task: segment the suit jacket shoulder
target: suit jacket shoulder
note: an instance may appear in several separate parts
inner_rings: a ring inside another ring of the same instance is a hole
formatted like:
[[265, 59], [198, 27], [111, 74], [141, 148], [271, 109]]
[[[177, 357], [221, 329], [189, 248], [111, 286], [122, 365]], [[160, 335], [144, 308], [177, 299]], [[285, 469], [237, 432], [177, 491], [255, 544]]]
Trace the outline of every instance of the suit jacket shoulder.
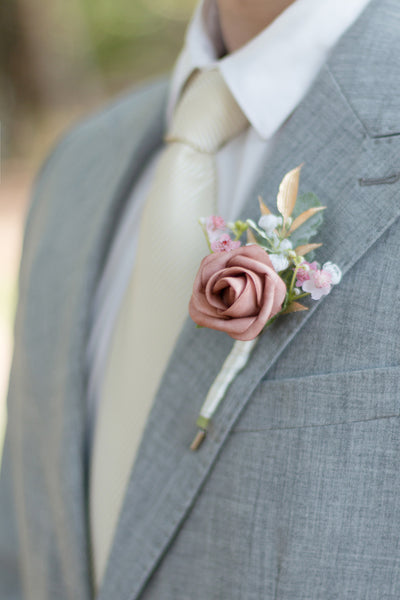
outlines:
[[[108, 156], [121, 155], [128, 152], [133, 139], [142, 133], [143, 123], [148, 123], [149, 116], [153, 115], [155, 121], [162, 121], [163, 117], [162, 113], [168, 88], [168, 80], [165, 76], [136, 86], [110, 101], [97, 111], [81, 119], [66, 132], [61, 137], [50, 152], [38, 174], [34, 186], [26, 224], [25, 239], [25, 245], [28, 241], [31, 228], [38, 225], [45, 207], [46, 201], [55, 202], [56, 198], [46, 193], [48, 186], [58, 185], [61, 187], [67, 179], [71, 182], [77, 164], [82, 164], [87, 170], [99, 157], [99, 152], [106, 161]], [[131, 129], [131, 136], [126, 135], [127, 129]], [[75, 185], [80, 182], [75, 180]]]
[[[124, 95], [74, 127], [62, 138], [48, 158], [37, 178], [26, 225], [19, 283], [19, 299], [15, 327], [15, 345], [8, 398], [8, 423], [1, 477], [0, 504], [0, 594], [2, 598], [22, 598], [21, 581], [29, 581], [29, 597], [44, 598], [57, 588], [57, 597], [89, 598], [90, 577], [87, 556], [87, 527], [85, 503], [82, 495], [86, 486], [84, 429], [85, 419], [85, 348], [93, 294], [116, 223], [130, 189], [147, 158], [161, 142], [164, 120], [167, 80], [159, 80]], [[61, 564], [68, 554], [70, 565], [67, 579], [60, 582]], [[39, 430], [43, 425], [61, 452], [54, 451], [53, 442], [45, 441]], [[53, 549], [47, 560], [37, 552], [37, 544]], [[56, 515], [63, 515], [56, 530], [50, 516], [54, 509]], [[62, 532], [64, 519], [77, 525]], [[38, 494], [27, 493], [32, 483]], [[37, 518], [38, 513], [49, 515], [44, 521]]]

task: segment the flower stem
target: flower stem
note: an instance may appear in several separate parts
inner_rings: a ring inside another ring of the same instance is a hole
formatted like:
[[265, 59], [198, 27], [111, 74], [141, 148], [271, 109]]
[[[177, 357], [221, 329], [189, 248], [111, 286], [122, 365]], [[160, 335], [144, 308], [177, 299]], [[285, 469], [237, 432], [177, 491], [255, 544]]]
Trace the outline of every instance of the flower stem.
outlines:
[[297, 275], [298, 269], [300, 267], [296, 266], [293, 272], [293, 274], [289, 290], [289, 297], [291, 298], [293, 291]]
[[297, 302], [297, 300], [308, 296], [311, 294], [309, 292], [305, 292], [299, 295], [294, 297], [294, 298]]
[[201, 227], [205, 237], [210, 254], [211, 253], [213, 253], [207, 231], [205, 224], [199, 219], [199, 223]]

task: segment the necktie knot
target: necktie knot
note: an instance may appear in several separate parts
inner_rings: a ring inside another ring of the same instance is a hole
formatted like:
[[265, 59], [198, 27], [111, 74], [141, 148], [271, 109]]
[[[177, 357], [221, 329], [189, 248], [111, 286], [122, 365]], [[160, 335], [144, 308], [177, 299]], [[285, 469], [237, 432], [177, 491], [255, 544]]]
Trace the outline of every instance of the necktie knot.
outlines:
[[176, 108], [169, 131], [165, 141], [185, 143], [200, 152], [215, 154], [220, 148], [246, 128], [248, 124], [247, 119], [231, 93], [222, 76], [218, 70], [210, 70], [196, 74], [188, 84], [179, 103]]

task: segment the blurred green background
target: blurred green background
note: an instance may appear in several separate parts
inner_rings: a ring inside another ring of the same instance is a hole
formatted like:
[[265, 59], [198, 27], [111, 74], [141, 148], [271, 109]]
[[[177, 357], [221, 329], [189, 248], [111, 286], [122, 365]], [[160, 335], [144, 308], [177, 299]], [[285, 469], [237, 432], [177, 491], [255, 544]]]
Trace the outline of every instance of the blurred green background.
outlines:
[[169, 70], [182, 44], [186, 24], [192, 12], [194, 4], [191, 0], [74, 0], [3, 0], [0, 4], [0, 105], [3, 128], [2, 137], [3, 156], [30, 158], [32, 143], [35, 149], [37, 142], [30, 136], [39, 134], [48, 120], [61, 112], [88, 108], [134, 82]]
[[171, 70], [184, 38], [184, 33], [195, 4], [194, 0], [2, 0], [0, 4], [0, 102], [1, 136], [0, 223], [0, 445], [5, 422], [5, 402], [9, 367], [12, 350], [12, 325], [17, 297], [16, 281], [19, 261], [24, 218], [29, 198], [29, 192], [35, 172], [53, 143], [65, 129], [77, 119], [106, 102], [108, 98], [138, 82]]

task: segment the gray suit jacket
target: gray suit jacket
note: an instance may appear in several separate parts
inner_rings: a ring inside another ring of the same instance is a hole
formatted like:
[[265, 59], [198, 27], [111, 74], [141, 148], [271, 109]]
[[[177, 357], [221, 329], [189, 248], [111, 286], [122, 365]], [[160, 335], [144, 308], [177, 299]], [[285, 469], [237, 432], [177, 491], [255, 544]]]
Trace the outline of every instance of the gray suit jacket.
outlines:
[[[279, 182], [286, 171], [305, 161], [300, 191], [315, 191], [327, 207], [320, 259], [331, 259], [342, 267], [345, 277], [326, 299], [310, 304], [310, 311], [280, 318], [262, 337], [247, 368], [236, 378], [215, 418], [213, 431], [197, 454], [189, 450], [197, 414], [208, 389], [232, 345], [231, 338], [208, 329], [197, 330], [189, 319], [184, 327], [154, 403], [130, 481], [99, 600], [201, 600], [207, 599], [284, 600], [394, 600], [400, 598], [400, 265], [400, 6], [397, 0], [374, 0], [341, 40], [304, 101], [285, 124], [275, 152], [249, 196], [243, 215], [256, 218], [258, 193], [272, 206]], [[50, 157], [39, 176], [27, 225], [20, 279], [20, 299], [16, 324], [16, 346], [9, 393], [9, 417], [1, 484], [0, 543], [0, 599], [87, 600], [92, 597], [87, 510], [87, 464], [85, 446], [85, 352], [94, 290], [128, 193], [148, 158], [161, 143], [166, 84], [159, 82], [123, 98], [72, 131]]]

